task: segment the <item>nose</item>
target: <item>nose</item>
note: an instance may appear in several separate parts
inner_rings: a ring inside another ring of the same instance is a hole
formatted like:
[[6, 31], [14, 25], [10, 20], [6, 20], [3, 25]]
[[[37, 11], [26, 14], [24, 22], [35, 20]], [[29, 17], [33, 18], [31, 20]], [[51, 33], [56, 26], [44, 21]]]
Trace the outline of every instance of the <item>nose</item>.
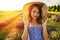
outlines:
[[36, 12], [35, 15], [36, 16], [39, 14]]

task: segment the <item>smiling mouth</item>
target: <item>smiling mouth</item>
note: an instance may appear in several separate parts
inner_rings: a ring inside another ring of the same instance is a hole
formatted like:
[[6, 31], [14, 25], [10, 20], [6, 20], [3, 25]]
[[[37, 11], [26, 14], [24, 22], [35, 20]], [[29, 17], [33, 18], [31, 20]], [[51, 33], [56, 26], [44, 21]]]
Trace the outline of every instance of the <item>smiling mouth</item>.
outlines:
[[38, 16], [33, 16], [36, 17]]

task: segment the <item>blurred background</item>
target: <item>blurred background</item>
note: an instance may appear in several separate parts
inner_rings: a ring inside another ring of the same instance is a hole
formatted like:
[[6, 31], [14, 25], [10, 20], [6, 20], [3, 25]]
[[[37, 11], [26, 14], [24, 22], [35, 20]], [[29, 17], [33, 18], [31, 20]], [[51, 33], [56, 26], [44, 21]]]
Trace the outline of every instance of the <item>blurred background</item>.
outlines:
[[[24, 25], [22, 19], [24, 12], [23, 14], [24, 9], [23, 11], [24, 7], [23, 9], [24, 4], [25, 6], [26, 9], [27, 7], [25, 4], [31, 2], [36, 2], [36, 1], [40, 2], [44, 2], [46, 5], [47, 3], [48, 9], [49, 7], [47, 17], [48, 17], [47, 28], [47, 29], [49, 36], [49, 40], [60, 40], [60, 0], [0, 0], [0, 40], [23, 40], [21, 38], [22, 32], [23, 34]], [[25, 15], [26, 15], [26, 14], [25, 13]]]

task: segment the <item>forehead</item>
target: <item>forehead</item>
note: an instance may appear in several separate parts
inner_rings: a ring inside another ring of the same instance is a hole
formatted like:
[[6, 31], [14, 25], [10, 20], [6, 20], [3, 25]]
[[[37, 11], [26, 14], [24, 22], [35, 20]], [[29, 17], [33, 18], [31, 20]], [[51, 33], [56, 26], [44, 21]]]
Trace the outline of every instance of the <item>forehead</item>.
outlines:
[[33, 6], [32, 11], [35, 10], [33, 11], [38, 11], [40, 10], [36, 7], [34, 7]]

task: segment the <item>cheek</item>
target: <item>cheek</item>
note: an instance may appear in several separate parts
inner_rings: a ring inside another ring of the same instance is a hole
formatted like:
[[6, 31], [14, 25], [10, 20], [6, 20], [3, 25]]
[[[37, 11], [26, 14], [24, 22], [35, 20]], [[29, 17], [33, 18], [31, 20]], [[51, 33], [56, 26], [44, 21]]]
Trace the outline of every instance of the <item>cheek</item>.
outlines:
[[37, 14], [38, 18], [40, 15], [41, 14]]
[[31, 17], [35, 16], [33, 15], [35, 14], [31, 12]]

